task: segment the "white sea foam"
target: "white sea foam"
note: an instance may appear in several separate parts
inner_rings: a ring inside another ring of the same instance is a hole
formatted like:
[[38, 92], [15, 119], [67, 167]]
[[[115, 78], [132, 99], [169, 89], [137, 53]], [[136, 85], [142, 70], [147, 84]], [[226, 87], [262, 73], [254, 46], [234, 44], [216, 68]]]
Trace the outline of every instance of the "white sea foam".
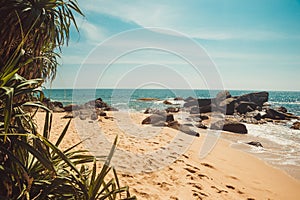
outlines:
[[259, 125], [247, 124], [246, 124], [248, 131], [249, 135], [255, 136], [256, 137], [260, 137], [271, 141], [280, 145], [287, 145], [296, 146], [300, 147], [299, 140], [300, 142], [300, 131], [294, 130], [282, 125], [277, 125], [269, 123], [265, 124]]

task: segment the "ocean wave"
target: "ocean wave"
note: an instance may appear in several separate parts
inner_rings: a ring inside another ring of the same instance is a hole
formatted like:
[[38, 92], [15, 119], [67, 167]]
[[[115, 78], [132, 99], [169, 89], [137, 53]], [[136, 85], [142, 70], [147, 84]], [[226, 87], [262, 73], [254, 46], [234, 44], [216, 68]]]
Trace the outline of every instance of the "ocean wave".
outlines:
[[272, 105], [274, 104], [281, 105], [300, 105], [300, 101], [291, 102], [289, 101], [270, 101], [268, 102]]
[[[246, 125], [248, 130], [249, 135], [256, 137], [260, 137], [280, 145], [288, 145], [298, 147], [300, 147], [299, 140], [300, 142], [300, 134], [297, 134], [298, 131], [291, 130], [290, 128], [281, 125], [277, 125], [271, 124], [267, 123], [269, 124], [256, 125], [248, 124]], [[290, 137], [293, 136], [292, 138]]]

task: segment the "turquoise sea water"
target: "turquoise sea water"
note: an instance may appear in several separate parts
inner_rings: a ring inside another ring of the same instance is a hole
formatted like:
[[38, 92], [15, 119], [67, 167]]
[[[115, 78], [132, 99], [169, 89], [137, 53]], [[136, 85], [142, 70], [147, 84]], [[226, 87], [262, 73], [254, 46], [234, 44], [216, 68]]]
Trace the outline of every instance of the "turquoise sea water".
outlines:
[[[79, 104], [84, 103], [90, 100], [97, 98], [101, 98], [106, 102], [115, 107], [121, 110], [127, 110], [127, 109], [140, 111], [148, 107], [153, 107], [162, 108], [165, 106], [160, 102], [145, 102], [137, 101], [137, 99], [149, 97], [153, 98], [157, 98], [163, 100], [167, 99], [171, 100], [175, 97], [179, 97], [186, 98], [190, 96], [195, 97], [202, 98], [215, 97], [218, 91], [216, 90], [212, 91], [204, 90], [186, 90], [178, 89], [174, 90], [160, 89], [139, 89], [135, 90], [131, 89], [64, 89], [46, 89], [44, 91], [47, 97], [49, 97], [53, 100], [60, 101], [65, 105], [72, 103]], [[276, 91], [269, 91], [269, 102], [274, 106], [283, 106], [287, 108], [289, 112], [293, 113], [300, 116], [300, 92]], [[243, 94], [249, 93], [255, 91], [235, 90], [231, 90], [230, 92], [233, 96], [237, 96]]]

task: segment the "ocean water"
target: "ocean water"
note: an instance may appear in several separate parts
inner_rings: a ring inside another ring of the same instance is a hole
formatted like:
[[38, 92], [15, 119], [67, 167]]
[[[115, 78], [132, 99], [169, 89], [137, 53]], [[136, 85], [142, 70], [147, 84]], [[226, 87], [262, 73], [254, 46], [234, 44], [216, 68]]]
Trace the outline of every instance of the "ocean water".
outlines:
[[[204, 90], [188, 90], [178, 89], [174, 90], [162, 89], [138, 89], [136, 90], [128, 89], [63, 89], [45, 89], [44, 91], [45, 95], [53, 100], [62, 102], [65, 105], [73, 103], [77, 104], [81, 104], [93, 99], [101, 97], [104, 101], [117, 108], [121, 110], [134, 110], [139, 111], [143, 110], [148, 107], [159, 108], [163, 108], [166, 106], [161, 103], [167, 99], [172, 101], [174, 97], [179, 97], [186, 98], [190, 96], [194, 97], [205, 98], [215, 97], [218, 92], [217, 90], [212, 91]], [[283, 106], [287, 108], [289, 112], [293, 113], [300, 116], [300, 92], [276, 91], [269, 91], [269, 103], [275, 107]], [[256, 91], [234, 90], [229, 91], [234, 96], [236, 96]], [[142, 98], [146, 98], [148, 97], [160, 99], [162, 101], [152, 102], [145, 102], [139, 101], [136, 99]], [[180, 104], [181, 102], [175, 102]]]
[[[283, 169], [296, 178], [300, 179], [300, 130], [292, 130], [290, 127], [295, 120], [291, 120], [286, 123], [270, 123], [259, 125], [246, 124], [248, 131], [248, 135], [228, 134], [223, 134], [222, 137], [233, 142], [232, 146], [244, 150], [257, 156], [272, 165]], [[201, 98], [207, 98], [214, 97], [219, 91], [197, 90], [187, 90], [147, 89], [140, 89], [136, 90], [126, 89], [67, 89], [46, 89], [44, 91], [46, 96], [54, 100], [62, 102], [65, 105], [72, 103], [81, 104], [99, 97], [112, 106], [124, 111], [136, 111], [140, 112], [149, 107], [154, 108], [163, 109], [169, 106], [162, 103], [164, 100], [168, 100], [182, 107], [184, 101], [174, 101], [174, 97], [179, 97], [186, 98], [190, 96]], [[278, 91], [269, 91], [269, 103], [274, 107], [284, 106], [290, 112], [300, 117], [300, 92]], [[244, 144], [250, 141], [258, 141], [262, 143], [264, 148], [252, 147]], [[256, 91], [233, 90], [229, 92], [234, 96], [236, 96]], [[139, 98], [146, 98], [148, 97], [160, 99], [159, 101], [154, 101], [148, 102], [142, 101], [138, 101]]]

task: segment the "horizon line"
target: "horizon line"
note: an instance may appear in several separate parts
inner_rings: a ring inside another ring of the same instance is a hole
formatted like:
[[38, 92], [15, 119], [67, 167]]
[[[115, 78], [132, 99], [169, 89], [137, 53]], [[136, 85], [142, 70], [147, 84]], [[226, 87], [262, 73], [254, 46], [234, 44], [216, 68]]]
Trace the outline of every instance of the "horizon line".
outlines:
[[285, 90], [267, 89], [230, 89], [226, 88], [222, 89], [215, 89], [197, 88], [174, 88], [170, 89], [166, 88], [137, 88], [139, 89], [133, 88], [44, 88], [42, 89], [51, 90], [89, 90], [101, 89], [106, 90], [201, 90], [216, 91], [220, 90], [239, 91], [261, 91], [280, 92], [300, 92], [300, 90]]

